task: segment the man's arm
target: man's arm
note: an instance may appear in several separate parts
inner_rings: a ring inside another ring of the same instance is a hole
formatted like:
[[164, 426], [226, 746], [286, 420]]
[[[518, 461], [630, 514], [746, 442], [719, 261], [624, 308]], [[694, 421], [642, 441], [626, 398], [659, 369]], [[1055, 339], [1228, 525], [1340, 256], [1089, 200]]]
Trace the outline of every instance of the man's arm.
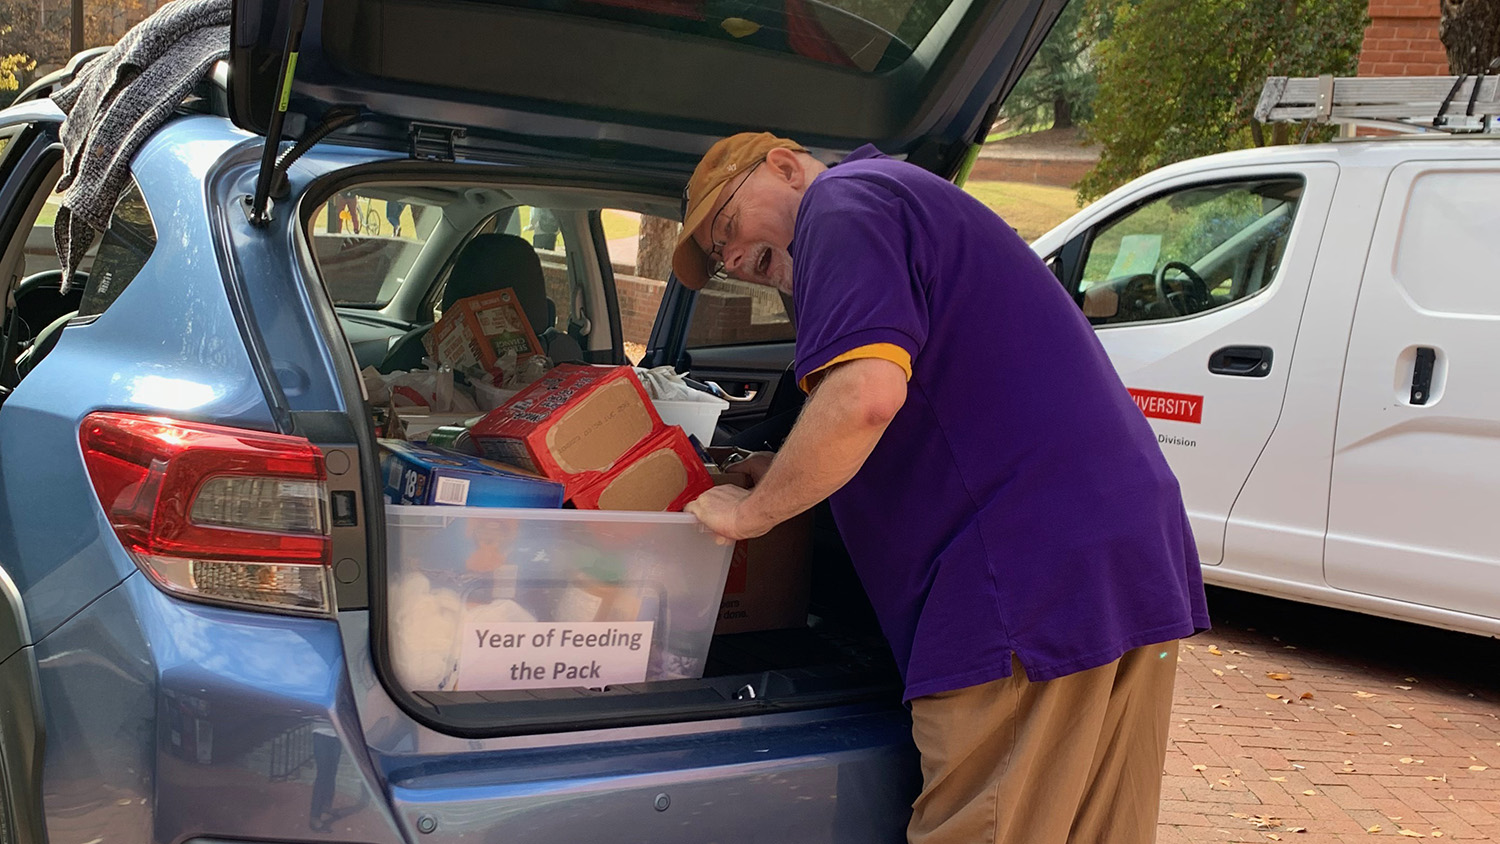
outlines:
[[719, 535], [734, 540], [761, 536], [777, 524], [806, 511], [846, 484], [860, 469], [905, 401], [907, 390], [906, 373], [896, 364], [883, 359], [863, 358], [842, 363], [823, 373], [785, 444], [762, 479], [752, 491], [730, 486], [715, 487], [685, 507]]

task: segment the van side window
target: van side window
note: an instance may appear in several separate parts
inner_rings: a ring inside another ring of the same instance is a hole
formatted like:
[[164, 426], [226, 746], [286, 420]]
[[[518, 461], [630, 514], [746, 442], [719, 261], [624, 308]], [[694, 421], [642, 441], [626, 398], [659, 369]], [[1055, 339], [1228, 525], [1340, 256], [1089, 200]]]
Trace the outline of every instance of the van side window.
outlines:
[[133, 280], [154, 251], [157, 239], [153, 221], [137, 183], [132, 179], [115, 206], [110, 222], [100, 241], [79, 308], [78, 316], [93, 316], [104, 312]]
[[1156, 197], [1099, 226], [1088, 240], [1081, 277], [1073, 294], [1092, 324], [1103, 326], [1187, 317], [1223, 307], [1255, 295], [1272, 284], [1285, 251], [1304, 184], [1300, 178], [1288, 177], [1193, 186]]

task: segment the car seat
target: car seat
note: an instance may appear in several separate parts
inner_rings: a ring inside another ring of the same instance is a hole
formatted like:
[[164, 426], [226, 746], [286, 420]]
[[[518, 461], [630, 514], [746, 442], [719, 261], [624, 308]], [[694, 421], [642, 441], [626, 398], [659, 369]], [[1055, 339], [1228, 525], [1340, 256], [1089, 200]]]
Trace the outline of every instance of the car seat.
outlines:
[[[555, 329], [556, 306], [546, 295], [545, 277], [539, 257], [531, 245], [521, 237], [508, 234], [481, 234], [472, 239], [461, 249], [443, 289], [441, 307], [444, 312], [461, 299], [506, 288], [513, 290], [542, 346], [543, 352], [555, 363], [580, 361], [584, 357], [577, 339]], [[421, 341], [433, 324], [427, 324], [408, 331], [393, 344], [378, 368], [383, 374], [421, 368], [425, 350]]]

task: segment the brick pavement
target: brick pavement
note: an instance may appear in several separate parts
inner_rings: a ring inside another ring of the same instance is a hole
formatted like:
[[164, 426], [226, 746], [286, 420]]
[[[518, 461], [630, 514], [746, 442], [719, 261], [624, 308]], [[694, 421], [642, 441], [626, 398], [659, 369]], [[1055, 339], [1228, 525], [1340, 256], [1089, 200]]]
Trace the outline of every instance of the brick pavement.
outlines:
[[[1388, 622], [1357, 621], [1348, 640], [1321, 638], [1308, 647], [1243, 625], [1218, 623], [1215, 630], [1184, 642], [1180, 657], [1170, 742], [1166, 760], [1158, 843], [1213, 841], [1264, 842], [1370, 842], [1373, 837], [1500, 840], [1500, 658], [1469, 681], [1453, 662], [1500, 657], [1500, 643]], [[1253, 598], [1251, 609], [1274, 615], [1291, 607], [1309, 629], [1343, 623], [1352, 615]], [[1396, 651], [1414, 639], [1446, 656], [1430, 660]], [[1242, 600], [1211, 592], [1211, 601]], [[1431, 677], [1412, 665], [1431, 667]]]

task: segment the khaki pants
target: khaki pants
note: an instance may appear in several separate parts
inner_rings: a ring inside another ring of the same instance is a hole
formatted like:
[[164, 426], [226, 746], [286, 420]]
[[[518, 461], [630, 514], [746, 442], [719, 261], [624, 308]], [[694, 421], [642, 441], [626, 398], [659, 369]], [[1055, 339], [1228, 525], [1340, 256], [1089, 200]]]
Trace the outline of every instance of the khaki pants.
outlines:
[[1114, 663], [1047, 681], [1029, 682], [1017, 660], [1012, 677], [912, 700], [913, 736], [921, 755], [924, 788], [915, 803], [907, 840], [912, 844], [1149, 844], [1154, 841], [1178, 650], [1177, 641], [1134, 649]]

